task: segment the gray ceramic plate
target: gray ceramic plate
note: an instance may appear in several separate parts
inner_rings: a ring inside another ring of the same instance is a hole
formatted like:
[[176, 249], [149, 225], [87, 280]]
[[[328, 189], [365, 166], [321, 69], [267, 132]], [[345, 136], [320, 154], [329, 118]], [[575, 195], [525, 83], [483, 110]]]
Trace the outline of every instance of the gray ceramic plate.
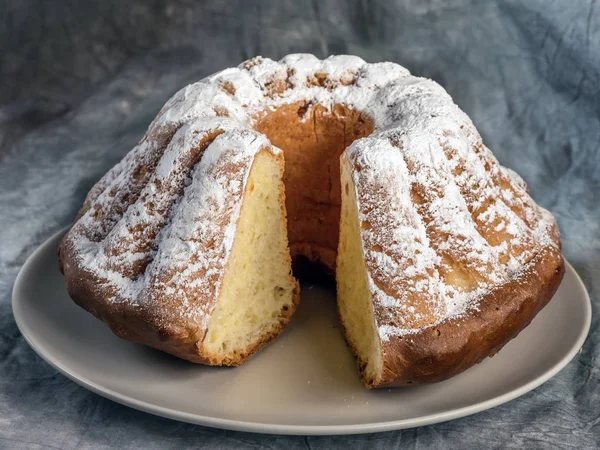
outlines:
[[448, 381], [430, 386], [401, 389], [366, 390], [358, 378], [353, 358], [342, 339], [336, 317], [334, 292], [323, 287], [303, 285], [301, 304], [288, 329], [268, 347], [240, 368], [214, 368], [191, 364], [154, 350], [119, 339], [102, 323], [74, 304], [68, 296], [56, 262], [56, 248], [64, 231], [47, 240], [29, 259], [17, 278], [13, 293], [13, 313], [22, 334], [38, 354], [67, 377], [101, 395], [134, 408], [174, 419], [215, 427], [265, 433], [294, 434], [334, 434], [374, 432], [412, 427], [454, 419], [481, 411], [509, 401], [539, 386], [559, 371], [577, 354], [587, 335], [591, 319], [591, 304], [584, 285], [569, 263], [562, 286], [551, 302], [519, 336], [494, 357]]

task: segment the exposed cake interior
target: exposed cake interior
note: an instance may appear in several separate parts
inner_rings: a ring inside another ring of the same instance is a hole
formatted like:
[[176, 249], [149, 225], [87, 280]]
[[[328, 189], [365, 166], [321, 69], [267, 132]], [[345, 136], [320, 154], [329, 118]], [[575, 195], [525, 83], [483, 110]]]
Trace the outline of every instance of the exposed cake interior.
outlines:
[[255, 159], [246, 184], [244, 200], [238, 221], [237, 232], [222, 285], [220, 296], [210, 321], [202, 351], [213, 364], [240, 364], [258, 346], [267, 343], [288, 319], [294, 309], [297, 295], [297, 283], [291, 274], [291, 264], [285, 226], [285, 210], [281, 208], [283, 194], [280, 164], [277, 157], [266, 151], [261, 151]]
[[346, 332], [346, 339], [357, 356], [361, 371], [368, 381], [378, 378], [381, 366], [381, 350], [376, 330], [359, 232], [358, 215], [353, 188], [342, 190], [341, 186], [351, 187], [348, 171], [342, 171], [342, 180], [340, 184], [340, 155], [355, 140], [369, 135], [373, 130], [373, 122], [369, 116], [343, 105], [335, 105], [329, 110], [320, 105], [308, 105], [301, 102], [283, 106], [259, 117], [255, 128], [266, 135], [272, 143], [282, 149], [285, 155], [285, 172], [286, 208], [288, 212], [288, 233], [292, 257], [304, 256], [313, 262], [322, 263], [332, 275], [336, 269], [338, 308], [341, 320]]
[[382, 363], [382, 351], [376, 327], [364, 260], [360, 232], [359, 217], [356, 202], [355, 189], [350, 174], [350, 169], [345, 161], [341, 168], [342, 200], [340, 226], [340, 238], [337, 259], [337, 288], [338, 310], [348, 343], [357, 357], [360, 372], [366, 384], [371, 387], [381, 377]]
[[266, 135], [273, 144], [283, 150], [285, 155], [285, 168], [284, 179], [286, 194], [286, 206], [288, 217], [288, 235], [292, 257], [303, 256], [314, 262], [322, 263], [333, 274], [337, 250], [341, 199], [339, 159], [343, 151], [356, 139], [367, 136], [374, 130], [373, 122], [369, 116], [344, 105], [337, 104], [328, 109], [320, 105], [314, 105], [304, 102], [291, 103], [258, 115], [254, 129]]

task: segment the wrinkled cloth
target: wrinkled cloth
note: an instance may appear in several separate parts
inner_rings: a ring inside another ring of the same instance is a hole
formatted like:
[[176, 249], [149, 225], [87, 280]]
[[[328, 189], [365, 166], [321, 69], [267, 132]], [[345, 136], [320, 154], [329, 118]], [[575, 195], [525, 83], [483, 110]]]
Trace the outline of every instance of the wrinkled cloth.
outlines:
[[[600, 5], [591, 0], [569, 1], [384, 0], [296, 0], [261, 2], [115, 0], [99, 2], [8, 0], [0, 3], [0, 449], [211, 448], [367, 448], [371, 449], [486, 448], [557, 448], [590, 449], [600, 447], [600, 102]], [[20, 267], [41, 242], [71, 222], [88, 189], [138, 141], [164, 102], [183, 85], [259, 54], [276, 60], [291, 52], [310, 52], [322, 58], [330, 54], [355, 54], [370, 62], [391, 60], [441, 83], [471, 118], [501, 163], [518, 171], [528, 183], [533, 197], [556, 216], [562, 233], [564, 254], [581, 276], [591, 295], [594, 315], [590, 334], [580, 354], [561, 372], [539, 388], [507, 404], [458, 420], [415, 429], [358, 436], [304, 437], [264, 435], [218, 430], [160, 418], [114, 403], [71, 382], [39, 358], [19, 334], [11, 310], [11, 290]]]

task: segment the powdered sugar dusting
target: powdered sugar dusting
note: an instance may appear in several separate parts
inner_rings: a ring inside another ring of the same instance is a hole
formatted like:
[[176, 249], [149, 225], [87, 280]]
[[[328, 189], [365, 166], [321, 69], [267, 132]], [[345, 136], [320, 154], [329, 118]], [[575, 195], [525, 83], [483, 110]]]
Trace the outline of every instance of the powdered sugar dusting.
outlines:
[[[262, 148], [275, 154], [281, 151], [272, 147], [265, 137], [253, 131], [236, 128], [229, 121], [200, 119], [190, 122], [175, 135], [150, 181], [143, 190], [139, 201], [131, 205], [103, 242], [96, 243], [80, 235], [70, 241], [75, 246], [81, 268], [100, 275], [107, 286], [117, 287], [112, 301], [154, 312], [156, 322], [169, 326], [182, 320], [200, 332], [205, 329], [219, 292], [222, 272], [233, 243], [236, 223], [240, 212], [242, 195], [254, 157]], [[216, 129], [221, 132], [207, 148], [197, 165], [189, 158], [205, 136]], [[132, 267], [139, 263], [147, 263], [143, 270], [132, 274]], [[182, 194], [173, 195], [174, 190], [186, 184]], [[82, 227], [90, 218], [85, 216], [79, 222]], [[148, 236], [156, 232], [154, 240]], [[166, 188], [159, 190], [161, 183]]]
[[[149, 283], [155, 287], [148, 294], [148, 302], [157, 302], [157, 307], [164, 307], [165, 298], [169, 299], [185, 317], [206, 325], [204, 321], [211, 313], [219, 293], [222, 273], [234, 240], [236, 223], [240, 212], [242, 195], [253, 159], [260, 149], [270, 147], [266, 138], [255, 132], [244, 130], [233, 133], [226, 132], [217, 137], [193, 172], [190, 185], [186, 189], [170, 223], [164, 228], [158, 253], [148, 269]], [[204, 302], [197, 302], [199, 298], [209, 300]]]
[[[377, 122], [373, 135], [353, 143], [343, 156], [351, 169], [361, 223], [369, 225], [362, 227], [361, 234], [377, 325], [382, 339], [414, 333], [427, 326], [434, 326], [447, 319], [460, 317], [477, 307], [482, 296], [515, 277], [544, 245], [557, 245], [549, 236], [555, 225], [553, 219], [529, 198], [522, 181], [506, 186], [500, 181], [503, 175], [514, 176], [499, 165], [489, 150], [482, 145], [480, 137], [470, 120], [434, 82], [411, 80], [407, 83], [394, 82], [382, 90], [392, 93], [387, 100], [393, 124], [380, 132]], [[398, 233], [407, 226], [414, 235]], [[534, 227], [529, 227], [522, 217], [527, 218]]]
[[174, 321], [203, 331], [218, 295], [223, 271], [232, 246], [244, 188], [254, 156], [262, 147], [278, 153], [265, 137], [250, 129], [259, 113], [301, 101], [309, 108], [318, 104], [329, 109], [340, 103], [370, 115], [376, 127], [371, 136], [355, 141], [342, 157], [351, 175], [358, 203], [362, 242], [380, 339], [412, 333], [475, 309], [482, 295], [522, 271], [542, 246], [557, 246], [557, 232], [552, 216], [533, 202], [519, 176], [500, 165], [485, 146], [470, 119], [453, 102], [443, 88], [431, 80], [415, 77], [402, 67], [392, 63], [369, 64], [355, 56], [333, 56], [322, 61], [311, 55], [294, 53], [277, 62], [258, 57], [181, 89], [161, 109], [141, 143], [91, 190], [82, 215], [67, 237], [83, 270], [102, 275], [103, 282], [114, 295], [109, 300], [147, 309], [160, 322]]

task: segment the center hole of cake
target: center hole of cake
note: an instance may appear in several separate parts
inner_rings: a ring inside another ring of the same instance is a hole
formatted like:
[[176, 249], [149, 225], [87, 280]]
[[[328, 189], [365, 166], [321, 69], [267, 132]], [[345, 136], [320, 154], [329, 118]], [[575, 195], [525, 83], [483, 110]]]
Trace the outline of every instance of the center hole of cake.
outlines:
[[374, 123], [370, 116], [343, 104], [335, 104], [330, 109], [315, 103], [300, 101], [260, 113], [255, 116], [255, 129], [266, 135], [273, 144], [284, 151], [285, 159], [284, 182], [285, 186], [289, 244], [294, 264], [294, 275], [304, 280], [317, 278], [323, 280], [334, 275], [339, 232], [341, 194], [339, 158], [342, 152], [354, 141], [372, 134]]

